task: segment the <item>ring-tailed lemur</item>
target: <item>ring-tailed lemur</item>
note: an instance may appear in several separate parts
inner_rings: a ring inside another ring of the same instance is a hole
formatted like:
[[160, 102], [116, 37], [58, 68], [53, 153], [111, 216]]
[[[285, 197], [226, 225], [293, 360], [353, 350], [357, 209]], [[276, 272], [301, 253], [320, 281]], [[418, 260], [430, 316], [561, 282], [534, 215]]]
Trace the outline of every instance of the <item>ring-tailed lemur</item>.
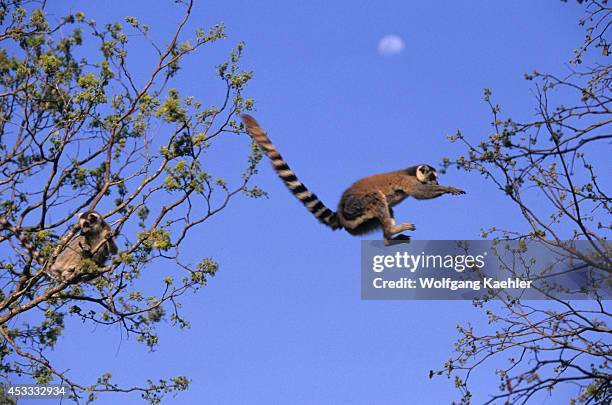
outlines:
[[355, 182], [342, 195], [336, 213], [329, 209], [299, 180], [254, 118], [246, 114], [241, 117], [247, 131], [270, 159], [274, 169], [289, 189], [319, 221], [334, 230], [342, 228], [354, 235], [365, 234], [382, 226], [385, 244], [389, 244], [392, 239], [407, 239], [405, 235], [392, 236], [401, 232], [416, 229], [412, 223], [395, 224], [392, 207], [410, 196], [419, 199], [432, 199], [448, 193], [453, 195], [464, 194], [464, 191], [454, 187], [439, 185], [437, 180], [438, 174], [432, 166], [423, 164], [392, 172], [372, 175]]
[[[67, 244], [51, 266], [50, 271], [52, 275], [64, 280], [68, 279], [80, 271], [83, 266], [83, 259], [90, 259], [99, 267], [103, 266], [111, 255], [116, 254], [118, 250], [113, 238], [108, 235], [113, 232], [109, 224], [105, 222], [102, 216], [93, 210], [77, 214], [79, 221], [79, 235], [74, 238]], [[5, 217], [0, 216], [0, 229], [9, 230], [19, 241], [22, 247], [40, 264], [44, 266], [46, 261], [19, 230], [13, 226]]]

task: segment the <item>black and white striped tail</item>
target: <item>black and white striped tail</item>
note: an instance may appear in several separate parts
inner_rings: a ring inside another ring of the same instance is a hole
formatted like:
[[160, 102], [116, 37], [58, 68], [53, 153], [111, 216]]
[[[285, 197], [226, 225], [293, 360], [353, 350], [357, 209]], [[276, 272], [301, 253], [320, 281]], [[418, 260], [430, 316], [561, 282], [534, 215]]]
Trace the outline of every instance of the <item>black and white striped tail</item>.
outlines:
[[247, 131], [253, 138], [264, 152], [270, 159], [274, 169], [278, 175], [288, 188], [320, 222], [330, 227], [334, 230], [340, 228], [339, 222], [336, 213], [326, 207], [323, 202], [302, 183], [291, 169], [254, 118], [249, 115], [245, 114], [241, 118]]

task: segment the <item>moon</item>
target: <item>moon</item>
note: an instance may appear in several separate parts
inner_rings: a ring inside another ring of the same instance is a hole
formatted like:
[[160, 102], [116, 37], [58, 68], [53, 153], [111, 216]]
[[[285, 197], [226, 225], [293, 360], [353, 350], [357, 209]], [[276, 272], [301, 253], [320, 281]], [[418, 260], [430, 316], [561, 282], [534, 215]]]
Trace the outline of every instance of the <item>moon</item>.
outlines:
[[378, 45], [378, 51], [380, 55], [387, 56], [396, 55], [401, 53], [405, 49], [405, 44], [403, 39], [397, 35], [389, 34], [384, 36], [379, 40]]

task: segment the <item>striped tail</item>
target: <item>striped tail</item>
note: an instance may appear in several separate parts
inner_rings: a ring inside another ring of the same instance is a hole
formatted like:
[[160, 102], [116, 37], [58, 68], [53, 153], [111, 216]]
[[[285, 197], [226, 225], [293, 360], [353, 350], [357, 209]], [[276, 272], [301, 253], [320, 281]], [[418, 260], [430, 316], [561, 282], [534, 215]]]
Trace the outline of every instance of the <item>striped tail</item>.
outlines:
[[326, 207], [315, 194], [308, 190], [306, 186], [300, 181], [291, 169], [254, 118], [249, 115], [245, 114], [241, 118], [247, 131], [253, 138], [264, 152], [270, 159], [274, 169], [289, 189], [316, 218], [322, 223], [330, 227], [334, 230], [340, 228], [338, 217], [336, 213]]

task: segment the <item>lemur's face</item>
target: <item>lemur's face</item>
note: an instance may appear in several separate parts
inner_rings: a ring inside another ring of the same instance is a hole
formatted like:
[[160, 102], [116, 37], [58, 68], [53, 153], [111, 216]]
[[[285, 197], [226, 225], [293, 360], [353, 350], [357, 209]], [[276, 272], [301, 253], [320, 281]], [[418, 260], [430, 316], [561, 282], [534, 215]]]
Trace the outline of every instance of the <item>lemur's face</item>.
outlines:
[[432, 167], [428, 165], [421, 165], [417, 167], [416, 176], [418, 181], [424, 184], [432, 184], [437, 185], [438, 183], [437, 179], [438, 177], [437, 171]]
[[87, 233], [94, 229], [99, 228], [102, 222], [101, 215], [94, 211], [88, 211], [86, 212], [77, 214], [79, 221], [79, 226], [82, 233]]

